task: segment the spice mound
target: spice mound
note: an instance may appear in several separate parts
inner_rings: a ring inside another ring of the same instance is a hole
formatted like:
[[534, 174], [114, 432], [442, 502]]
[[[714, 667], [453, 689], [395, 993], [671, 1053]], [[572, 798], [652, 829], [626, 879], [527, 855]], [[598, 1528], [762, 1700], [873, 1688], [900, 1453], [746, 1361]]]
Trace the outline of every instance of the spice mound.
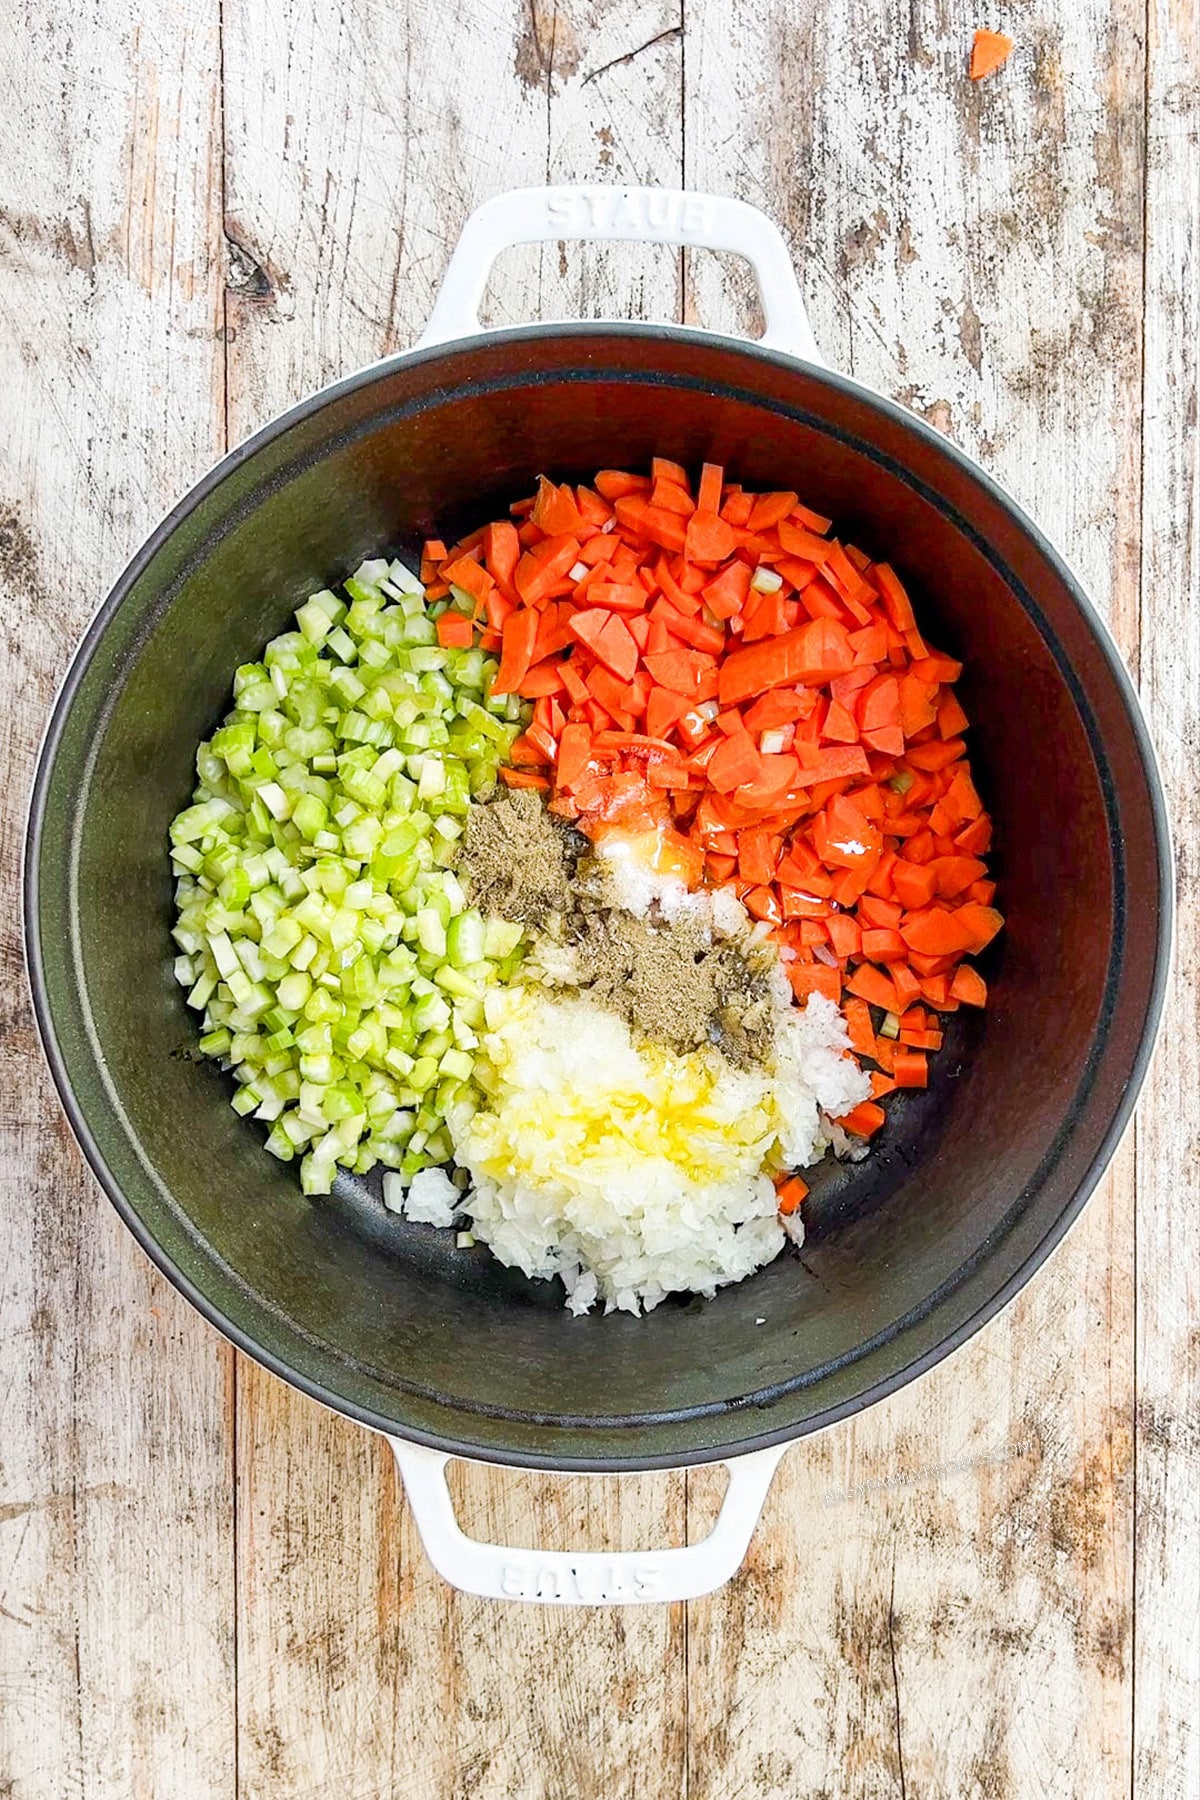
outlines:
[[689, 894], [681, 882], [658, 874], [637, 855], [653, 850], [634, 839], [613, 838], [597, 852], [572, 828], [556, 823], [535, 794], [512, 790], [473, 810], [459, 872], [475, 906], [530, 927], [531, 949], [526, 972], [547, 987], [569, 988], [624, 1021], [636, 1035], [679, 1053], [712, 1044], [740, 1067], [759, 1062], [770, 1052], [774, 1022], [771, 976], [779, 971], [776, 953], [755, 942], [744, 910], [728, 894]]
[[868, 1082], [847, 1054], [849, 1042], [839, 1010], [818, 994], [799, 1012], [775, 950], [729, 892], [689, 892], [681, 880], [655, 867], [655, 841], [614, 835], [595, 850], [550, 817], [536, 796], [514, 791], [475, 809], [457, 872], [475, 903], [500, 905], [525, 924], [528, 947], [518, 981], [488, 994], [477, 1071], [483, 1104], [459, 1104], [449, 1117], [457, 1161], [470, 1175], [471, 1191], [461, 1203], [448, 1191], [444, 1204], [469, 1215], [472, 1233], [529, 1276], [561, 1276], [575, 1313], [602, 1299], [607, 1309], [648, 1310], [673, 1290], [711, 1294], [774, 1258], [788, 1235], [800, 1241], [799, 1218], [780, 1219], [774, 1176], [817, 1159], [838, 1133], [831, 1122], [866, 1097]]

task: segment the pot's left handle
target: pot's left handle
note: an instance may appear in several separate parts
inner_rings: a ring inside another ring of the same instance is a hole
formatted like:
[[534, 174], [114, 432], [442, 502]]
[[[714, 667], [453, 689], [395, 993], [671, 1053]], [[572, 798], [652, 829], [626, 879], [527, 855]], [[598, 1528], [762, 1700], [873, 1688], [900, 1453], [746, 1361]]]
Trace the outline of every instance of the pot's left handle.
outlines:
[[689, 1600], [714, 1590], [732, 1578], [743, 1561], [784, 1446], [775, 1446], [728, 1461], [729, 1484], [714, 1530], [698, 1543], [656, 1552], [541, 1552], [488, 1544], [466, 1536], [457, 1523], [444, 1472], [450, 1456], [403, 1439], [389, 1438], [422, 1541], [432, 1564], [449, 1584], [473, 1595], [543, 1604], [614, 1605]]
[[777, 227], [761, 210], [733, 198], [676, 190], [604, 186], [514, 190], [485, 201], [467, 220], [444, 277], [430, 319], [417, 347], [426, 347], [480, 332], [479, 309], [491, 268], [502, 250], [518, 243], [566, 240], [622, 240], [693, 246], [741, 255], [754, 267], [766, 325], [761, 343], [823, 366], [787, 248]]

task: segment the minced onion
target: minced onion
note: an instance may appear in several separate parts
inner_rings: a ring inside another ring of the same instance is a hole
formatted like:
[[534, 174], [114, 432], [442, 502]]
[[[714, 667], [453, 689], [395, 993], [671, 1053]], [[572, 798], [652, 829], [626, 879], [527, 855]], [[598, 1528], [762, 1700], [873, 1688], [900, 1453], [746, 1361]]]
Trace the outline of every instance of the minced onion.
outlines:
[[471, 800], [491, 789], [520, 724], [517, 698], [486, 699], [496, 664], [479, 649], [441, 648], [435, 618], [449, 605], [471, 610], [467, 595], [427, 607], [422, 584], [401, 562], [364, 561], [340, 595], [323, 589], [296, 611], [297, 629], [277, 637], [233, 678], [234, 708], [197, 754], [198, 786], [170, 830], [177, 905], [175, 974], [204, 1020], [200, 1048], [235, 1074], [234, 1109], [269, 1124], [266, 1148], [286, 1162], [300, 1155], [304, 1192], [328, 1193], [338, 1164], [362, 1175], [379, 1163], [406, 1178], [451, 1158], [446, 1111], [475, 1103], [474, 1058], [487, 988], [512, 974], [521, 953], [521, 927], [481, 918], [452, 871]]

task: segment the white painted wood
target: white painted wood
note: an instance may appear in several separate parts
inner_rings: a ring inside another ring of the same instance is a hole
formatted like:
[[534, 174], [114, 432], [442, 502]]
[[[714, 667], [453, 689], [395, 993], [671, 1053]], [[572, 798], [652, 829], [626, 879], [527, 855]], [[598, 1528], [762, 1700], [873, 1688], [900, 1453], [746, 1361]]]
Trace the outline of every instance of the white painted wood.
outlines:
[[0, 439], [0, 640], [4, 786], [0, 799], [2, 1014], [0, 1029], [0, 1331], [0, 1791], [14, 1800], [188, 1796], [188, 1800], [232, 1800], [234, 1793], [231, 1354], [151, 1269], [82, 1168], [37, 1049], [21, 966], [18, 862], [28, 781], [46, 710], [75, 639], [112, 578], [162, 512], [222, 448], [221, 274], [214, 254], [219, 208], [219, 42], [216, 4], [171, 2], [136, 18], [125, 5], [96, 0], [83, 7], [16, 7], [3, 38], [4, 111], [0, 129], [0, 328], [5, 346]]
[[1200, 18], [1186, 0], [1155, 0], [1150, 9], [1148, 115], [1142, 682], [1166, 782], [1176, 844], [1178, 931], [1175, 965], [1162, 1044], [1138, 1125], [1137, 1365], [1134, 1794], [1137, 1800], [1182, 1800], [1200, 1791], [1200, 1223], [1197, 1122], [1200, 1111], [1200, 806], [1197, 801], [1198, 708], [1200, 704], [1200, 463], [1196, 433], [1200, 300], [1196, 264], [1200, 235]]

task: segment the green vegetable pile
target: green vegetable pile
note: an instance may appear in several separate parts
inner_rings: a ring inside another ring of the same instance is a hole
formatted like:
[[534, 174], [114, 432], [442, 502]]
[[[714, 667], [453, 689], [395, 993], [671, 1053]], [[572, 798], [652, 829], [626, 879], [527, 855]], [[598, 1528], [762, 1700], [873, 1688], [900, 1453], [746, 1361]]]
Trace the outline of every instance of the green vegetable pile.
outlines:
[[308, 1194], [329, 1193], [337, 1164], [363, 1175], [378, 1162], [406, 1177], [449, 1160], [453, 1151], [444, 1121], [451, 1105], [475, 1104], [474, 1058], [488, 985], [511, 976], [521, 955], [521, 927], [481, 918], [452, 871], [471, 800], [491, 790], [519, 727], [520, 702], [487, 698], [496, 663], [477, 648], [441, 648], [434, 620], [448, 605], [471, 611], [466, 594], [427, 607], [420, 582], [401, 562], [365, 561], [342, 591], [315, 593], [296, 613], [297, 628], [270, 641], [261, 662], [245, 664], [234, 675], [233, 710], [197, 754], [198, 787], [170, 828], [177, 906], [175, 974], [204, 1020], [200, 1049], [235, 1073], [234, 1110], [270, 1123], [266, 1147], [285, 1162], [301, 1155], [301, 1185]]

